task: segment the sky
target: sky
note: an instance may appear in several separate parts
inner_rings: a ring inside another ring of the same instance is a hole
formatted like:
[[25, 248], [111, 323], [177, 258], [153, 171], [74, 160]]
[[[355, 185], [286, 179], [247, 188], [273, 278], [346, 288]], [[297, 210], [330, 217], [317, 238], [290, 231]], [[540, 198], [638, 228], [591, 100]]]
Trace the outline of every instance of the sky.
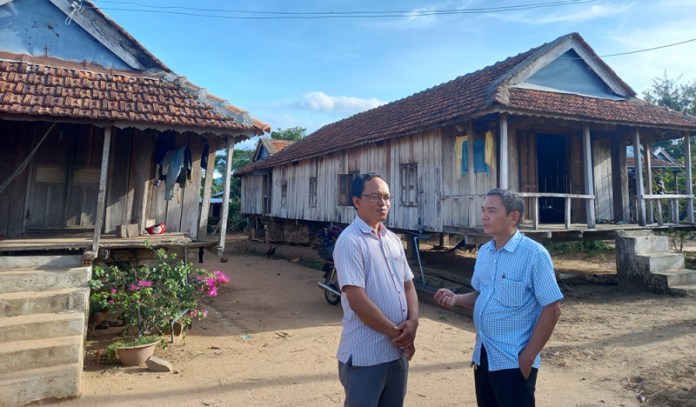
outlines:
[[[274, 130], [301, 126], [309, 134], [323, 126], [385, 103], [400, 99], [480, 69], [573, 32], [578, 32], [594, 50], [620, 77], [640, 95], [651, 87], [655, 78], [666, 76], [685, 84], [696, 80], [696, 4], [691, 0], [401, 0], [397, 1], [353, 0], [233, 0], [135, 0], [94, 0], [95, 4], [173, 71], [272, 126]], [[256, 139], [237, 144], [236, 148], [255, 148]]]

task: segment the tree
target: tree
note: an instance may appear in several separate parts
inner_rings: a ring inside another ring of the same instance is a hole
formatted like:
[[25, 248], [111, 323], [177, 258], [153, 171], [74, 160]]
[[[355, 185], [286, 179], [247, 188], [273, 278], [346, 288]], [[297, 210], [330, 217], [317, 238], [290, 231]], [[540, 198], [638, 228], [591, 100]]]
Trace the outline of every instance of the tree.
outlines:
[[668, 78], [665, 72], [662, 78], [653, 78], [653, 84], [651, 88], [643, 92], [644, 99], [650, 103], [660, 106], [666, 107], [676, 111], [696, 115], [696, 82], [692, 81], [691, 83], [679, 84], [681, 76], [676, 79], [672, 79]]
[[[653, 84], [651, 88], [643, 92], [643, 97], [648, 102], [660, 106], [666, 107], [672, 110], [693, 115], [696, 115], [696, 81], [684, 84], [679, 83], [680, 77], [673, 79], [668, 78], [666, 72], [661, 78], [657, 77], [653, 79]], [[666, 140], [657, 142], [655, 146], [661, 146], [676, 160], [683, 161], [684, 155], [684, 151], [683, 140]]]
[[299, 126], [283, 130], [281, 127], [276, 130], [271, 132], [271, 138], [273, 139], [280, 140], [297, 141], [301, 139], [305, 136], [306, 129]]
[[[693, 115], [696, 115], [696, 81], [684, 84], [679, 83], [681, 76], [675, 79], [670, 79], [665, 72], [661, 78], [657, 77], [653, 79], [653, 84], [651, 88], [643, 92], [643, 98], [648, 102], [655, 105], [666, 107], [672, 110]], [[683, 193], [685, 190], [685, 177], [683, 173], [674, 173], [664, 170], [659, 175], [665, 182], [666, 190], [669, 192], [679, 191]], [[684, 165], [684, 139], [678, 139], [676, 140], [665, 140], [656, 142], [655, 146], [661, 146], [677, 161]], [[694, 151], [694, 140], [692, 140], [691, 150]]]

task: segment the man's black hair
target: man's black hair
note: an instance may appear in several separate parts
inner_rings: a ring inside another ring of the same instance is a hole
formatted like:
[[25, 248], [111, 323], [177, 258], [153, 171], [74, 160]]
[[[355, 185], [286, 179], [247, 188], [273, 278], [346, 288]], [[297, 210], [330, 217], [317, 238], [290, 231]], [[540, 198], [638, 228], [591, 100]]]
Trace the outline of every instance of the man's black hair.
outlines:
[[351, 185], [351, 195], [350, 199], [352, 204], [355, 208], [353, 201], [353, 197], [361, 198], [364, 191], [364, 186], [365, 182], [370, 180], [374, 178], [378, 178], [383, 179], [381, 176], [375, 173], [368, 173], [359, 175], [352, 180]]

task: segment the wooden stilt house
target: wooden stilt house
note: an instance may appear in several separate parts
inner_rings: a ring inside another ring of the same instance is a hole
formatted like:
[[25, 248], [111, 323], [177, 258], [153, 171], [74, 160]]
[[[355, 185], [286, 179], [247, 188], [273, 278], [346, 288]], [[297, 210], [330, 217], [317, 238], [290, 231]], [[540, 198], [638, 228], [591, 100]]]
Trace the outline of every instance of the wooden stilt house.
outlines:
[[660, 195], [660, 199], [682, 207], [687, 217], [655, 221], [651, 207], [657, 196], [652, 193], [650, 161], [644, 162], [637, 147], [636, 196], [631, 200], [627, 170], [627, 146], [643, 146], [647, 152], [656, 140], [684, 138], [688, 141], [696, 129], [696, 118], [649, 104], [637, 98], [635, 92], [595, 53], [579, 34], [573, 33], [464, 76], [326, 126], [271, 157], [237, 174], [242, 177], [242, 210], [247, 214], [258, 219], [285, 221], [287, 227], [304, 222], [326, 222], [349, 223], [355, 215], [349, 196], [350, 180], [358, 173], [377, 172], [387, 180], [394, 198], [387, 226], [417, 234], [426, 232], [475, 236], [481, 234], [480, 210], [486, 191], [499, 186], [521, 192], [527, 202], [523, 229], [541, 239], [556, 237], [578, 238], [589, 232], [693, 222], [693, 199], [690, 151], [686, 155], [687, 190], [679, 194]]
[[[9, 251], [32, 247], [27, 238], [58, 237], [51, 246], [71, 246], [96, 250], [126, 225], [137, 225], [126, 233], [131, 237], [141, 235], [152, 223], [166, 225], [165, 235], [150, 239], [186, 241], [205, 241], [212, 176], [214, 160], [215, 151], [232, 148], [235, 143], [269, 131], [270, 127], [173, 72], [91, 3], [56, 0], [23, 0], [0, 4], [0, 175], [0, 239], [25, 239], [22, 243], [3, 242]], [[224, 246], [224, 230], [218, 245]]]

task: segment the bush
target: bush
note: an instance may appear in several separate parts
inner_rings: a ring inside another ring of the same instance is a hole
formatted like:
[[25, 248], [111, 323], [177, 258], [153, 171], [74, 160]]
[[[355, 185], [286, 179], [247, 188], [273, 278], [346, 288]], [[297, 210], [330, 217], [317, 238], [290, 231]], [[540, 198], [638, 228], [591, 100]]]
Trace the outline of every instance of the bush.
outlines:
[[161, 248], [155, 251], [157, 265], [133, 267], [126, 270], [111, 265], [107, 270], [98, 266], [94, 268], [93, 277], [89, 284], [92, 291], [90, 301], [93, 309], [107, 309], [122, 317], [130, 334], [139, 339], [142, 335], [163, 334], [171, 325], [172, 321], [178, 321], [183, 328], [189, 325], [193, 318], [201, 319], [207, 316], [207, 310], [202, 302], [203, 298], [216, 296], [219, 285], [229, 282], [229, 278], [220, 271], [210, 272], [203, 269], [194, 269], [190, 264], [176, 259], [176, 255], [169, 255]]
[[582, 253], [588, 256], [609, 254], [614, 252], [615, 249], [605, 241], [601, 240], [585, 240], [581, 241], [557, 242], [546, 243], [544, 245], [551, 254], [556, 255], [564, 255]]

